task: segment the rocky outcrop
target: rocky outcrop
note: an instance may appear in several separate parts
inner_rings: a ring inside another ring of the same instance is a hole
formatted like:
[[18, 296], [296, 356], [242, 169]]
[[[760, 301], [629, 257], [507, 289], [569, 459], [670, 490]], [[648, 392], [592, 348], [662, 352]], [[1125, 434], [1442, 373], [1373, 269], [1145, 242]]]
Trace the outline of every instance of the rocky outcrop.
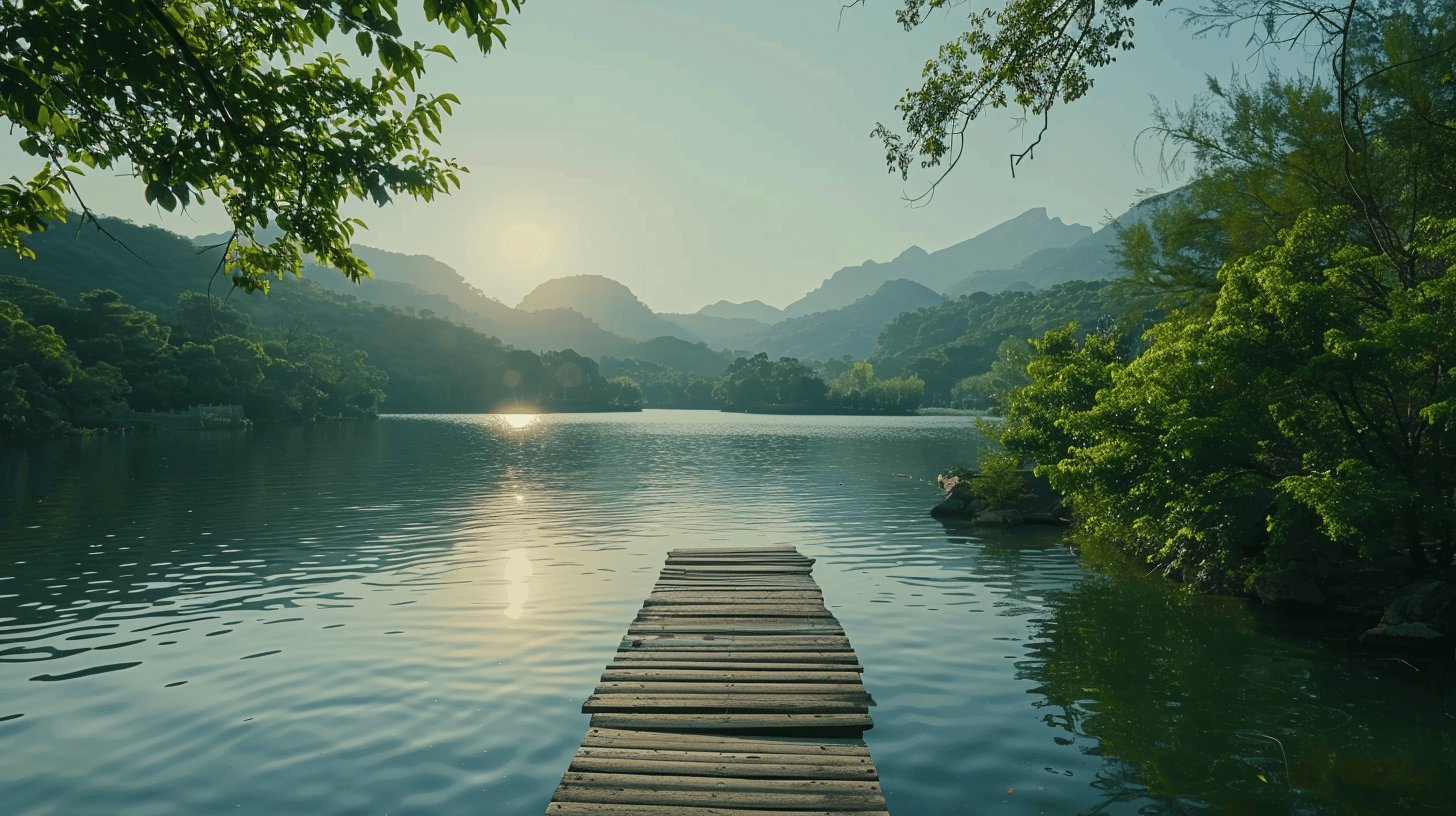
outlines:
[[1377, 626], [1368, 630], [1360, 639], [1362, 643], [1385, 646], [1408, 647], [1425, 643], [1434, 646], [1448, 645], [1456, 631], [1456, 587], [1442, 580], [1426, 579], [1409, 584], [1401, 589], [1387, 608]]
[[1044, 524], [1064, 526], [1071, 523], [1071, 515], [1061, 496], [1053, 489], [1044, 477], [1038, 477], [1031, 471], [1022, 471], [1027, 488], [1024, 496], [1008, 506], [998, 506], [975, 494], [971, 484], [976, 472], [957, 469], [941, 475], [939, 482], [946, 494], [943, 500], [930, 510], [931, 515], [945, 520], [954, 519], [980, 526], [1016, 526], [1026, 524]]

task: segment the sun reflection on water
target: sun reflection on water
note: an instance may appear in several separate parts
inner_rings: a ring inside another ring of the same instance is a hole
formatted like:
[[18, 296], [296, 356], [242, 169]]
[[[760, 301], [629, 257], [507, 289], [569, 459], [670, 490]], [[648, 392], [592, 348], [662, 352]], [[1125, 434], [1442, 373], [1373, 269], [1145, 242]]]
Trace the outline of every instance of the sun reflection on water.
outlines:
[[533, 568], [523, 549], [515, 549], [507, 552], [508, 557], [503, 575], [509, 583], [506, 590], [508, 605], [504, 613], [509, 619], [518, 620], [523, 616], [523, 608], [528, 598], [529, 590], [527, 578], [533, 574]]

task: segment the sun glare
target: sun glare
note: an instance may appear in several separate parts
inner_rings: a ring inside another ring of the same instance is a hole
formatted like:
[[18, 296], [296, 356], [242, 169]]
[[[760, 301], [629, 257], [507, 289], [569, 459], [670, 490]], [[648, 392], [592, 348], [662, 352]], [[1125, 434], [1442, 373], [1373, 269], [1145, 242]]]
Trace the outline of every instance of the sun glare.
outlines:
[[507, 552], [508, 559], [504, 571], [504, 578], [508, 581], [507, 590], [507, 598], [508, 606], [503, 613], [512, 620], [519, 620], [524, 611], [524, 606], [529, 597], [528, 579], [534, 572], [532, 565], [522, 549], [516, 549]]
[[538, 421], [538, 417], [533, 414], [507, 414], [500, 417], [508, 427], [517, 430], [521, 430], [526, 428]]
[[534, 223], [521, 221], [513, 223], [506, 227], [502, 235], [502, 246], [505, 259], [510, 263], [518, 267], [531, 268], [541, 265], [547, 258], [550, 252], [550, 236], [544, 229]]

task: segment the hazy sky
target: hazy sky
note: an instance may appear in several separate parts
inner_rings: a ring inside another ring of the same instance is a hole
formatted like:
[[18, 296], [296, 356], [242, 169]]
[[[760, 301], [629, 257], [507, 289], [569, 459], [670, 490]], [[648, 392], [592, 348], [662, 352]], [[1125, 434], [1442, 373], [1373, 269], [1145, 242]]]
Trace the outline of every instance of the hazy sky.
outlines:
[[[1037, 206], [1053, 216], [1095, 227], [1133, 203], [1136, 189], [1176, 187], [1157, 172], [1156, 146], [1143, 146], [1141, 171], [1134, 158], [1133, 141], [1150, 120], [1151, 98], [1186, 102], [1202, 89], [1206, 72], [1227, 78], [1231, 68], [1252, 69], [1240, 38], [1195, 40], [1164, 9], [1141, 9], [1135, 50], [1101, 73], [1090, 97], [1057, 112], [1041, 149], [1011, 177], [1006, 158], [1030, 137], [1010, 130], [1017, 111], [997, 111], [974, 127], [968, 153], [929, 206], [907, 209], [901, 193], [920, 194], [935, 175], [922, 170], [906, 183], [886, 170], [881, 144], [869, 135], [877, 122], [900, 124], [893, 106], [940, 44], [960, 32], [964, 11], [942, 14], [909, 35], [893, 21], [897, 0], [873, 0], [841, 13], [842, 0], [613, 0], [529, 0], [508, 31], [508, 47], [486, 57], [422, 22], [407, 32], [421, 40], [451, 42], [460, 63], [431, 55], [428, 89], [454, 92], [464, 102], [446, 124], [442, 151], [471, 168], [460, 191], [429, 204], [401, 201], [382, 209], [364, 203], [348, 207], [371, 227], [358, 243], [441, 259], [487, 293], [513, 306], [536, 284], [559, 275], [600, 274], [620, 280], [658, 312], [692, 311], [718, 300], [761, 300], [782, 308], [844, 265], [890, 260], [913, 243], [934, 252]], [[139, 183], [92, 174], [81, 187], [91, 207], [101, 212], [193, 235], [229, 227], [215, 204], [174, 215], [144, 205]], [[0, 149], [3, 176], [33, 174], [35, 164], [8, 141]]]

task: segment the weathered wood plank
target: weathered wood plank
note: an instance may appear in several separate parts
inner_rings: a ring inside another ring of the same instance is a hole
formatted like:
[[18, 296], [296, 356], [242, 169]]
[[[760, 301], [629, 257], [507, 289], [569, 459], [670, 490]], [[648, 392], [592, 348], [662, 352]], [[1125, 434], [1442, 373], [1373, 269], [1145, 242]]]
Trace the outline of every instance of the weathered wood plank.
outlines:
[[757, 635], [740, 636], [731, 634], [715, 635], [675, 635], [641, 634], [628, 636], [622, 640], [618, 650], [626, 652], [641, 651], [676, 651], [689, 650], [722, 651], [730, 650], [767, 652], [772, 651], [817, 652], [851, 651], [848, 638], [843, 636], [787, 635], [783, 636]]
[[569, 766], [569, 771], [585, 773], [646, 774], [674, 774], [741, 779], [760, 779], [765, 778], [843, 780], [877, 780], [877, 771], [867, 758], [862, 758], [862, 764], [854, 765], [826, 763], [814, 764], [802, 763], [780, 764], [764, 762], [696, 761], [677, 761], [658, 756], [631, 759], [598, 757], [579, 753]]
[[[791, 811], [731, 808], [717, 806], [699, 807], [676, 805], [620, 804], [577, 802], [551, 802], [547, 810], [547, 816], [841, 816], [845, 811], [806, 810], [796, 809]], [[890, 816], [886, 810], [862, 810], [853, 812], [858, 816]]]
[[771, 546], [749, 547], [694, 548], [679, 548], [668, 551], [668, 556], [710, 554], [743, 553], [768, 553], [781, 552], [797, 554], [797, 549], [791, 545], [769, 545]]
[[610, 748], [647, 747], [688, 751], [699, 751], [724, 749], [730, 752], [759, 754], [778, 753], [848, 756], [869, 756], [869, 750], [862, 739], [829, 739], [817, 738], [747, 736], [716, 734], [696, 734], [677, 731], [646, 731], [591, 727], [583, 741], [583, 746]]
[[805, 683], [821, 684], [829, 683], [858, 684], [862, 682], [860, 673], [840, 670], [823, 664], [808, 664], [809, 668], [796, 667], [784, 670], [769, 670], [757, 669], [741, 670], [736, 668], [706, 669], [606, 668], [601, 677], [602, 682], [721, 682], [744, 683], [775, 683], [782, 684]]
[[593, 694], [582, 704], [582, 713], [671, 711], [686, 713], [692, 710], [729, 713], [739, 712], [750, 713], [790, 712], [799, 713], [866, 713], [872, 701], [866, 691], [834, 694], [775, 694], [767, 693], [675, 694], [666, 692]]
[[770, 622], [736, 622], [732, 619], [699, 619], [695, 620], [650, 620], [632, 623], [628, 629], [628, 636], [664, 634], [729, 636], [787, 635], [842, 636], [845, 631], [836, 623], [818, 623], [806, 620], [796, 620], [792, 623], [774, 624]]
[[[653, 775], [647, 782], [657, 792], [675, 791], [779, 792], [806, 795], [874, 796], [881, 792], [878, 781], [842, 780], [719, 779], [697, 776]], [[639, 775], [568, 771], [563, 778], [563, 783], [577, 786], [616, 789], [642, 784], [644, 780]]]
[[809, 575], [812, 571], [812, 565], [787, 564], [763, 565], [742, 563], [744, 564], [704, 564], [687, 567], [665, 567], [660, 574], [664, 576], [690, 576], [705, 575], [714, 577], [727, 574], [767, 575]]
[[853, 652], [763, 652], [741, 651], [715, 652], [659, 652], [638, 650], [616, 652], [612, 666], [650, 666], [658, 668], [690, 668], [728, 663], [750, 667], [756, 664], [814, 664], [823, 665], [836, 671], [862, 671]]
[[[583, 745], [576, 754], [577, 759], [584, 758], [639, 761], [654, 760], [710, 765], [724, 763], [747, 767], [762, 765], [807, 768], [825, 766], [853, 768], [858, 774], [876, 773], [867, 749], [858, 754], [798, 753], [776, 753], [760, 751], [716, 751], [615, 747], [596, 747]], [[719, 736], [714, 743], [720, 747], [732, 741]], [[691, 769], [686, 775], [698, 772]], [[751, 772], [745, 771], [744, 775], [751, 776]]]
[[873, 726], [872, 718], [866, 713], [739, 713], [717, 714], [700, 713], [672, 714], [635, 712], [631, 713], [594, 713], [590, 722], [592, 726], [606, 728], [633, 728], [657, 730], [749, 730], [856, 729], [865, 730]]
[[727, 617], [816, 618], [833, 619], [833, 615], [822, 604], [758, 603], [706, 603], [694, 604], [682, 603], [668, 606], [646, 605], [638, 612], [638, 619], [685, 617]]
[[858, 683], [766, 682], [694, 682], [663, 680], [649, 681], [605, 681], [598, 684], [593, 695], [609, 694], [666, 692], [672, 694], [730, 694], [740, 692], [750, 694], [808, 694], [834, 696], [849, 694], [867, 695], [862, 684]]
[[[585, 784], [564, 780], [553, 797], [553, 801], [579, 801], [620, 804], [669, 804], [702, 807], [773, 808], [782, 810], [812, 808], [836, 811], [866, 811], [883, 810], [886, 806], [882, 795], [877, 791], [855, 792], [795, 792], [790, 788], [780, 791], [700, 789], [695, 790], [613, 787], [602, 784]], [[874, 784], [841, 782], [837, 784]], [[788, 785], [798, 785], [797, 780]]]

